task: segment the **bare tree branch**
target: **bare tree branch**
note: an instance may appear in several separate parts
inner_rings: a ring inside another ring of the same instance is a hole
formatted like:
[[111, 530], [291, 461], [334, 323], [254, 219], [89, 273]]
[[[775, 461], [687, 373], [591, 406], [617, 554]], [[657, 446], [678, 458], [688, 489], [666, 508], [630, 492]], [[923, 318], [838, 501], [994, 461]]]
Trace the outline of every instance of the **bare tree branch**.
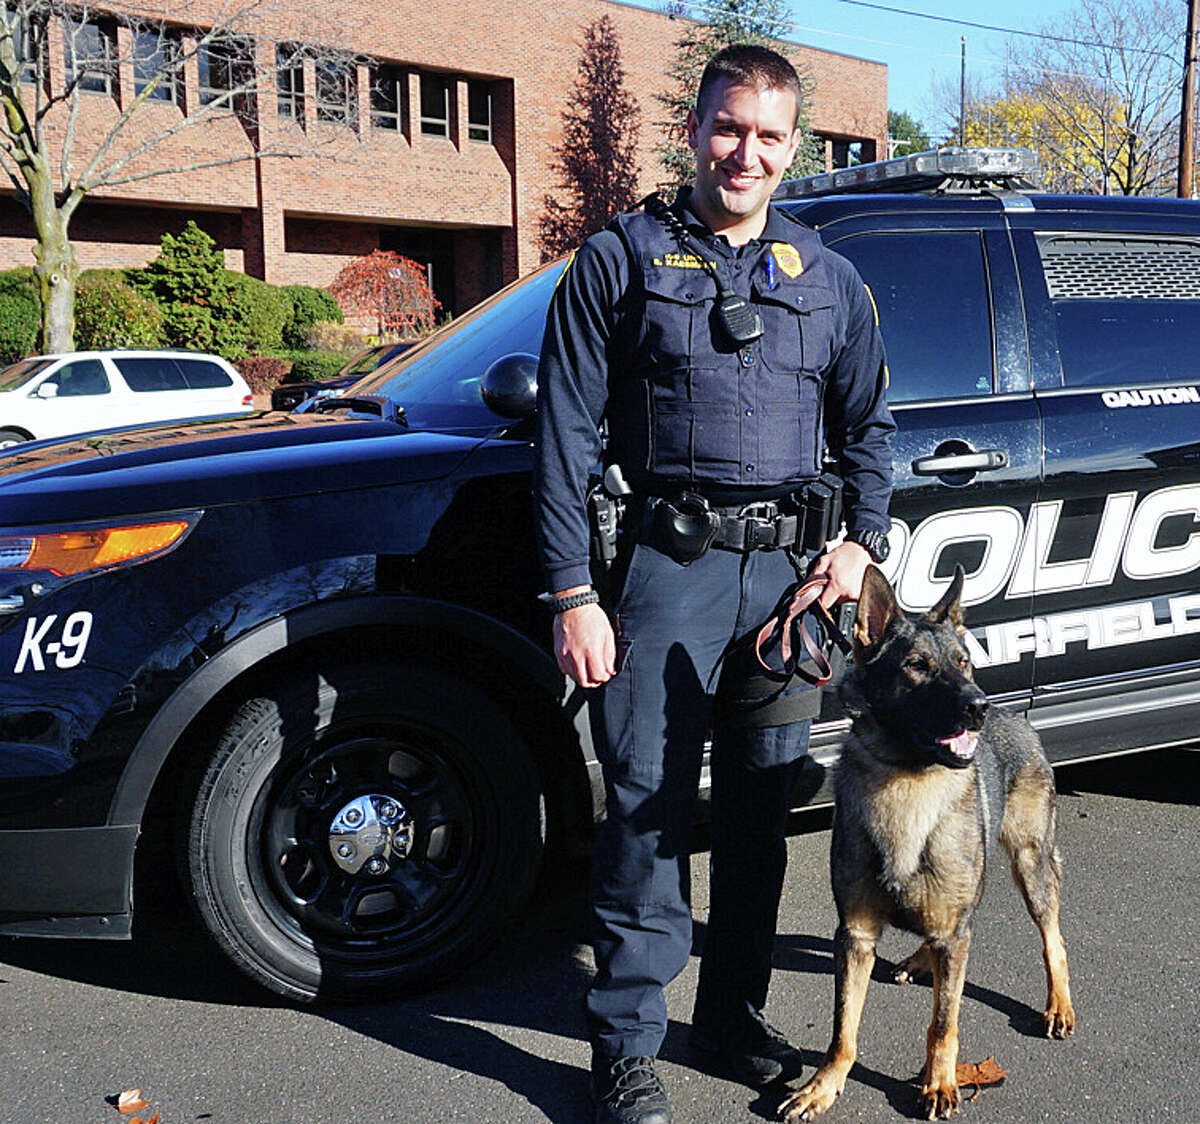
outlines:
[[[0, 0], [0, 165], [34, 222], [36, 273], [44, 310], [43, 345], [58, 350], [72, 347], [72, 313], [77, 266], [68, 233], [69, 222], [84, 199], [98, 189], [269, 158], [329, 155], [358, 137], [357, 67], [371, 62], [343, 49], [326, 13], [305, 0], [227, 0], [220, 4], [165, 0]], [[344, 129], [318, 115], [319, 128], [275, 128], [273, 113], [265, 125], [259, 112], [265, 100], [275, 96], [275, 72], [301, 54], [329, 72], [343, 72]], [[170, 142], [180, 134], [218, 120], [236, 120], [245, 136], [245, 143], [186, 153]], [[276, 40], [277, 28], [287, 28], [287, 48]], [[81, 172], [75, 165], [81, 152], [85, 161]]]

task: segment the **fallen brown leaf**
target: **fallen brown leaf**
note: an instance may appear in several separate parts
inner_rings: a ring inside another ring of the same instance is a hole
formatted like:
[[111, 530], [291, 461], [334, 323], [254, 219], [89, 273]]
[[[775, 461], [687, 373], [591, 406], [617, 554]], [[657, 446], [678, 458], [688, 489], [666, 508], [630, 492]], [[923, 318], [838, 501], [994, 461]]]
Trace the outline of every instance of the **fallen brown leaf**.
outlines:
[[145, 1121], [141, 1121], [139, 1117], [134, 1117], [128, 1124], [157, 1124], [159, 1117], [157, 1109], [152, 1116]]
[[120, 1114], [129, 1115], [149, 1106], [149, 1102], [142, 1100], [141, 1089], [131, 1089], [123, 1092], [119, 1095], [116, 1106]]
[[958, 1063], [956, 1071], [958, 1087], [975, 1086], [975, 1091], [967, 1100], [973, 1102], [979, 1095], [983, 1086], [1001, 1083], [1007, 1075], [992, 1056], [979, 1063]]

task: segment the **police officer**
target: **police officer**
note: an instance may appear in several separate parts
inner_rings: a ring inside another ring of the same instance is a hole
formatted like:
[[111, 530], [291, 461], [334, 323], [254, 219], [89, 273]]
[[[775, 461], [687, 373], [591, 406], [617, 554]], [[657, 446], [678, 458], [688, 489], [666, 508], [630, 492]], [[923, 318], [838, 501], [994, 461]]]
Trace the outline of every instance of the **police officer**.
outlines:
[[[597, 1121], [601, 1124], [662, 1124], [670, 1119], [669, 1101], [653, 1064], [666, 1030], [665, 986], [685, 966], [690, 951], [689, 840], [704, 739], [712, 726], [711, 899], [690, 1041], [702, 1064], [754, 1085], [796, 1075], [800, 1055], [763, 1017], [786, 853], [784, 829], [792, 780], [808, 744], [808, 720], [750, 726], [713, 709], [746, 638], [755, 634], [795, 575], [786, 549], [798, 520], [786, 516], [796, 490], [819, 475], [826, 447], [844, 480], [847, 536], [812, 565], [829, 580], [820, 598], [826, 606], [857, 597], [866, 565], [884, 554], [891, 480], [885, 362], [869, 295], [849, 262], [826, 250], [812, 231], [768, 204], [799, 144], [800, 83], [788, 60], [767, 49], [742, 45], [725, 48], [707, 66], [686, 125], [697, 172], [667, 214], [628, 212], [585, 243], [568, 266], [551, 302], [539, 373], [539, 424], [535, 486], [540, 548], [555, 616], [554, 647], [561, 670], [593, 693], [590, 710], [606, 787], [607, 814], [596, 845], [591, 893], [596, 975], [586, 1000]], [[603, 606], [590, 581], [587, 500], [589, 478], [602, 459], [619, 466], [631, 490], [622, 527], [616, 590]], [[597, 426], [606, 418], [609, 440], [603, 451]]]

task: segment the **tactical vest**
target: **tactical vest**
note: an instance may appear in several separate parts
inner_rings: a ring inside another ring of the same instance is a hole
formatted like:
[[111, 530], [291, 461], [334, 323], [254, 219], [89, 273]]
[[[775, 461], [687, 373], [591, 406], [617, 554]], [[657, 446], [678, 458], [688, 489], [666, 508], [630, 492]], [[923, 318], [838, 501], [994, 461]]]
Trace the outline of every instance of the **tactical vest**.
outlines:
[[[787, 244], [763, 243], [761, 252], [736, 259], [709, 252], [733, 290], [753, 302], [763, 319], [763, 337], [739, 350], [727, 342], [712, 318], [717, 286], [697, 258], [648, 213], [618, 215], [612, 226], [628, 248], [631, 282], [621, 303], [609, 368], [609, 453], [631, 481], [700, 482], [765, 487], [818, 477], [822, 448], [822, 398], [825, 374], [844, 341], [844, 318], [817, 235], [797, 223]], [[764, 259], [773, 253], [777, 257], [769, 273]]]

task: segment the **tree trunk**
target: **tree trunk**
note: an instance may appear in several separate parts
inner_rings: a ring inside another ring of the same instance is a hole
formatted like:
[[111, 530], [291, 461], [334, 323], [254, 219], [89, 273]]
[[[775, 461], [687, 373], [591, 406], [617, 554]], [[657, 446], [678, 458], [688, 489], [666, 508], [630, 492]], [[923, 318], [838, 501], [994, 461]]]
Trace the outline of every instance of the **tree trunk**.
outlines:
[[34, 215], [37, 240], [34, 251], [35, 261], [34, 273], [42, 304], [41, 350], [45, 354], [74, 351], [74, 298], [79, 269], [67, 229], [68, 221], [55, 207], [48, 214]]

